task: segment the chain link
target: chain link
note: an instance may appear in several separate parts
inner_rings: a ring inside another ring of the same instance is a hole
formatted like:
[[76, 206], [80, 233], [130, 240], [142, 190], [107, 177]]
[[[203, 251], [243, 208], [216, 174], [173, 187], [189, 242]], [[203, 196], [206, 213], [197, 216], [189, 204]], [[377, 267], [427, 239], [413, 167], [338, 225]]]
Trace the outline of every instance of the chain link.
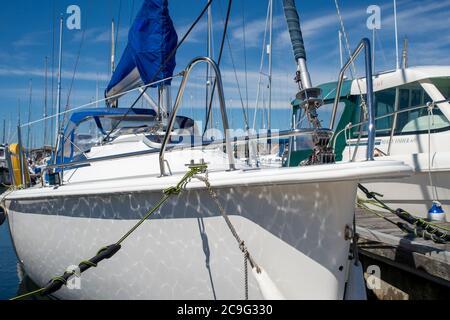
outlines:
[[196, 178], [204, 183], [207, 189], [209, 194], [213, 200], [216, 204], [228, 227], [239, 245], [239, 249], [240, 249], [244, 256], [244, 280], [245, 296], [245, 300], [249, 300], [249, 290], [248, 267], [249, 262], [251, 267], [256, 269], [259, 274], [261, 271], [259, 267], [255, 262], [248, 251], [244, 241], [242, 241], [240, 237], [230, 219], [228, 215], [220, 202], [218, 196], [216, 192], [212, 187], [209, 178], [208, 171], [206, 171], [204, 176], [195, 176]]

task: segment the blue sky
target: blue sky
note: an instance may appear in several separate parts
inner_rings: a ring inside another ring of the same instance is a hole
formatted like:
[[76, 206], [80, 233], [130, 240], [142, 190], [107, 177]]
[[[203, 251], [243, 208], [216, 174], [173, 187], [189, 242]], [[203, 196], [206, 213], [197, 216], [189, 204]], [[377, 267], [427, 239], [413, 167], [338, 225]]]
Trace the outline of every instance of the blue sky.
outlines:
[[[82, 31], [65, 30], [64, 43], [63, 83], [62, 102], [65, 107], [77, 57], [80, 51], [79, 62], [69, 102], [70, 109], [95, 100], [97, 80], [99, 84], [100, 97], [109, 80], [110, 38], [111, 19], [120, 20], [117, 52], [118, 58], [126, 45], [127, 32], [133, 17], [142, 4], [142, 0], [39, 0], [3, 1], [0, 16], [0, 90], [0, 127], [3, 119], [16, 125], [19, 101], [23, 121], [28, 120], [29, 94], [29, 84], [31, 79], [33, 87], [31, 120], [42, 118], [44, 98], [44, 72], [45, 56], [49, 57], [51, 75], [53, 36], [53, 25], [58, 23], [59, 14], [64, 13], [69, 5], [76, 4], [82, 9]], [[267, 6], [267, 0], [234, 0], [229, 37], [230, 47], [226, 46], [222, 68], [228, 106], [233, 109], [231, 117], [236, 126], [242, 122], [239, 88], [246, 107], [253, 108], [255, 104], [259, 69]], [[448, 30], [450, 18], [450, 0], [398, 0], [399, 35], [408, 37], [410, 44], [410, 65], [450, 64], [450, 37]], [[315, 84], [335, 80], [339, 69], [339, 55], [337, 35], [339, 27], [334, 0], [317, 0], [313, 1], [296, 1], [301, 16], [310, 70]], [[395, 68], [393, 8], [391, 0], [339, 0], [340, 5], [352, 49], [363, 36], [371, 37], [371, 32], [366, 28], [367, 6], [375, 4], [382, 8], [382, 28], [376, 35], [376, 70], [386, 70]], [[274, 0], [274, 45], [273, 122], [276, 127], [283, 128], [289, 125], [289, 101], [296, 93], [292, 79], [295, 73], [295, 66], [280, 0]], [[171, 14], [180, 37], [184, 33], [200, 11], [206, 0], [169, 0]], [[206, 18], [198, 26], [177, 55], [177, 70], [184, 68], [188, 61], [195, 56], [206, 54]], [[199, 70], [194, 77], [195, 81], [189, 88], [184, 104], [186, 114], [198, 112], [203, 109], [204, 93], [202, 89], [203, 70]], [[213, 5], [215, 50], [218, 54], [227, 0], [215, 0]], [[51, 80], [49, 80], [49, 109], [51, 105]], [[35, 127], [37, 137], [43, 129]], [[122, 103], [125, 108], [131, 97]], [[245, 73], [245, 59], [247, 64]]]

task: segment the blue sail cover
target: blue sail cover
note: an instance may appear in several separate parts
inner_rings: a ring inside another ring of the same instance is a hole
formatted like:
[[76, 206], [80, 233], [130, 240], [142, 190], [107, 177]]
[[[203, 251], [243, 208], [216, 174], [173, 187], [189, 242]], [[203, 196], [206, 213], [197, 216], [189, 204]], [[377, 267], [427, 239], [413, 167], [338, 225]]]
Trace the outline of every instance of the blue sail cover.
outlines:
[[[106, 92], [106, 96], [109, 97], [135, 88], [144, 84], [149, 84], [172, 76], [176, 65], [175, 53], [166, 63], [166, 61], [177, 45], [178, 41], [178, 37], [168, 10], [168, 0], [144, 0], [143, 5], [138, 14], [129, 32], [128, 40], [128, 44], [108, 86]], [[167, 81], [166, 85], [170, 85], [171, 81]]]

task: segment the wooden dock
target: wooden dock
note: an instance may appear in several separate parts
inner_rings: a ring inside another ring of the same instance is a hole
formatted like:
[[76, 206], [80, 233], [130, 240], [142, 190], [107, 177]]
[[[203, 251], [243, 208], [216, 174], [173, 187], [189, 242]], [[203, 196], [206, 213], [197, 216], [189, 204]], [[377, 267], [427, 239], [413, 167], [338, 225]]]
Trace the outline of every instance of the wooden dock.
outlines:
[[[357, 232], [360, 236], [359, 245], [361, 259], [366, 271], [368, 266], [373, 265], [379, 266], [381, 270], [381, 277], [383, 288], [369, 293], [379, 299], [450, 299], [450, 244], [438, 244], [430, 240], [425, 240], [406, 233], [393, 224], [368, 211], [357, 209], [356, 215], [357, 219]], [[381, 213], [395, 222], [405, 222], [392, 213]], [[450, 223], [440, 223], [440, 225], [450, 228]]]

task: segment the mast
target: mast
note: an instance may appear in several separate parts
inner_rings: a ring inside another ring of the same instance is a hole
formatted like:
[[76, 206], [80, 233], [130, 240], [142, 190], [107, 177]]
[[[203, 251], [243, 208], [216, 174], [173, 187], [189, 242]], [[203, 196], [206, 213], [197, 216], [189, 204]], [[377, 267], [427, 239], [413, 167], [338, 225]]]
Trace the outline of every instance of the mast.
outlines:
[[[28, 118], [27, 122], [29, 123], [31, 122], [32, 104], [32, 96], [33, 84], [31, 79], [30, 78], [29, 87], [29, 105], [28, 114]], [[32, 126], [28, 125], [27, 136], [27, 146], [26, 146], [30, 151], [31, 147], [31, 127]]]
[[61, 127], [60, 129], [61, 124], [60, 124], [61, 102], [61, 93], [62, 89], [61, 85], [62, 71], [62, 64], [63, 42], [63, 18], [61, 15], [60, 22], [60, 32], [59, 47], [59, 51], [58, 82], [57, 87], [56, 116], [55, 140], [56, 138], [55, 144], [57, 149], [56, 140], [57, 142], [59, 134]]
[[395, 38], [396, 56], [396, 68], [397, 70], [400, 69], [399, 63], [399, 54], [398, 35], [398, 28], [397, 9], [397, 4], [396, 0], [394, 0], [394, 13], [395, 31]]
[[272, 48], [273, 42], [273, 0], [270, 0], [269, 21], [270, 26], [269, 31], [269, 43], [268, 47], [269, 65], [269, 90], [268, 95], [269, 93], [268, 109], [268, 113], [267, 124], [269, 132], [270, 132], [271, 128], [271, 124], [272, 102], [272, 89], [273, 67], [273, 52]]
[[[44, 119], [46, 119], [48, 115], [48, 58], [46, 55], [45, 60], [45, 79], [44, 98], [44, 111], [43, 113]], [[44, 147], [46, 146], [48, 130], [47, 126], [48, 124], [47, 120], [45, 120], [44, 121], [43, 145]]]
[[307, 67], [306, 60], [306, 52], [305, 50], [302, 32], [300, 26], [300, 19], [295, 4], [295, 0], [283, 0], [284, 9], [287, 23], [294, 52], [294, 56], [297, 63], [297, 80], [299, 87], [299, 89], [303, 90], [307, 89], [312, 88], [312, 84], [309, 72]]
[[6, 121], [7, 120], [3, 119], [3, 134], [2, 141], [3, 145], [6, 144]]

